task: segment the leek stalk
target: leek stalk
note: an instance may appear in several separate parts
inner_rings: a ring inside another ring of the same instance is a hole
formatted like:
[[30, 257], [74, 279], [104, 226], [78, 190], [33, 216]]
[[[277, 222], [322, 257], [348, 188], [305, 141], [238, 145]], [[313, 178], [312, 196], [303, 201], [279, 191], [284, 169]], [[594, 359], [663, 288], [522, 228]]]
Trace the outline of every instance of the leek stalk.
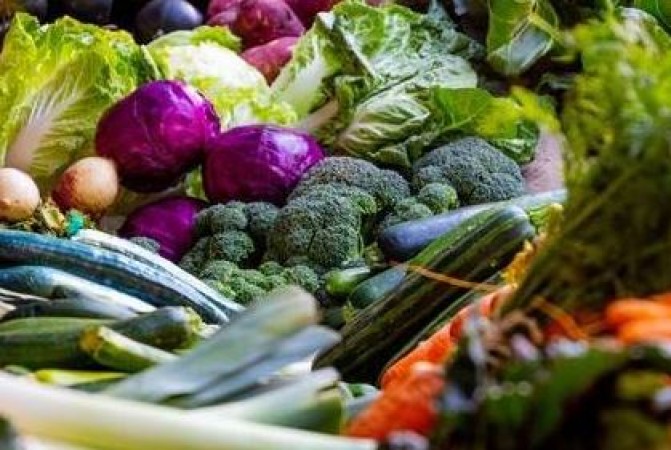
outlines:
[[377, 450], [376, 441], [331, 436], [222, 418], [199, 415], [166, 407], [132, 402], [124, 400], [91, 395], [62, 388], [40, 385], [32, 381], [0, 373], [0, 414], [10, 420], [21, 433], [74, 445], [87, 446], [102, 450], [143, 450], [150, 449], [175, 450]]

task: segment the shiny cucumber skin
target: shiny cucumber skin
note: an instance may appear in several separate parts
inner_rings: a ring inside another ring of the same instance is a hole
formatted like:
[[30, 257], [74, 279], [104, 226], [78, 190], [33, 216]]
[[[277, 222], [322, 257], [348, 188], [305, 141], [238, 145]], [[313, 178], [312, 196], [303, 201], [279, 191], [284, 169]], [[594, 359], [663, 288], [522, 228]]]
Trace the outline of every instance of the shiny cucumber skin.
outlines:
[[192, 287], [168, 276], [162, 271], [124, 255], [85, 244], [33, 233], [9, 230], [0, 230], [0, 262], [47, 266], [59, 269], [136, 297], [156, 306], [174, 306], [179, 305], [191, 307], [207, 321], [211, 323], [227, 323], [232, 313], [223, 302], [216, 304]]

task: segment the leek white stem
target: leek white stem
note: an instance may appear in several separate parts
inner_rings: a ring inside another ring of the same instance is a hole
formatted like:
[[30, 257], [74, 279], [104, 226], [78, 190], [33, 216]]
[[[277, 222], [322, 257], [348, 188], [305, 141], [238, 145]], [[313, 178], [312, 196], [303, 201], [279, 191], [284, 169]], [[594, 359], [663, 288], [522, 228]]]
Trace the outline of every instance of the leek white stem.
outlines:
[[336, 437], [221, 418], [209, 418], [165, 407], [142, 404], [72, 391], [61, 388], [41, 386], [34, 382], [0, 373], [0, 414], [12, 422], [20, 432], [37, 437], [105, 450], [144, 450], [151, 449], [174, 450], [374, 450], [378, 447], [374, 441]]

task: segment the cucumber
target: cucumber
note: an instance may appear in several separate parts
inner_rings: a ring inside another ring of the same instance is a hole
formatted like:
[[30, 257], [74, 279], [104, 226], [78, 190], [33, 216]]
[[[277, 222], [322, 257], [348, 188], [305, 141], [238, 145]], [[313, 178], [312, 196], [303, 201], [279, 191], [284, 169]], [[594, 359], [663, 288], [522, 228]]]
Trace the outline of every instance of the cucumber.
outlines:
[[156, 306], [172, 306], [181, 305], [191, 307], [206, 320], [215, 323], [227, 323], [233, 315], [240, 311], [240, 307], [230, 300], [220, 297], [216, 300], [204, 295], [192, 286], [171, 276], [166, 272], [138, 261], [120, 253], [80, 243], [33, 233], [11, 230], [0, 230], [0, 261], [20, 264], [48, 266], [59, 269], [138, 298]]
[[566, 191], [562, 189], [542, 193], [522, 196], [508, 201], [468, 206], [427, 218], [405, 222], [387, 228], [381, 232], [378, 238], [378, 246], [389, 261], [403, 262], [407, 261], [419, 253], [433, 241], [445, 233], [460, 226], [467, 220], [481, 212], [487, 210], [509, 206], [517, 206], [528, 212], [539, 208], [546, 207], [554, 203], [563, 203], [566, 196]]
[[82, 334], [79, 343], [82, 350], [98, 363], [108, 368], [124, 372], [133, 373], [141, 371], [155, 365], [173, 361], [177, 359], [176, 355], [157, 348], [133, 340], [109, 328], [103, 326], [88, 329]]
[[326, 276], [325, 285], [325, 289], [328, 294], [337, 298], [345, 298], [363, 281], [371, 277], [372, 273], [372, 268], [365, 266], [363, 267], [355, 267], [331, 271]]
[[88, 368], [97, 366], [79, 346], [80, 337], [87, 328], [94, 326], [106, 326], [134, 340], [166, 350], [172, 350], [190, 345], [196, 335], [201, 323], [195, 313], [184, 307], [166, 307], [138, 317], [122, 321], [115, 321], [88, 319], [40, 318], [18, 319], [0, 324], [0, 367], [6, 365], [18, 365], [33, 369], [54, 368], [69, 369]]
[[[390, 358], [448, 306], [470, 290], [427, 278], [417, 272], [412, 272], [399, 286], [380, 300], [363, 309], [352, 321], [347, 323], [341, 331], [343, 339], [340, 344], [318, 357], [315, 363], [315, 368], [333, 366], [339, 370], [345, 380], [368, 383], [374, 383]], [[423, 268], [471, 282], [483, 282], [506, 266], [523, 247], [524, 243], [535, 236], [535, 230], [525, 212], [517, 206], [508, 206], [501, 209], [485, 211], [470, 219], [457, 229], [435, 241], [422, 253], [427, 262]]]
[[391, 292], [401, 284], [407, 275], [407, 265], [397, 265], [386, 270], [368, 279], [357, 286], [348, 298], [349, 304], [356, 309], [362, 309], [374, 303], [384, 297]]
[[101, 319], [123, 320], [132, 318], [138, 315], [130, 309], [125, 307], [85, 297], [73, 297], [71, 298], [53, 300], [46, 302], [36, 302], [18, 306], [1, 318], [2, 322], [19, 318], [36, 317], [75, 317]]

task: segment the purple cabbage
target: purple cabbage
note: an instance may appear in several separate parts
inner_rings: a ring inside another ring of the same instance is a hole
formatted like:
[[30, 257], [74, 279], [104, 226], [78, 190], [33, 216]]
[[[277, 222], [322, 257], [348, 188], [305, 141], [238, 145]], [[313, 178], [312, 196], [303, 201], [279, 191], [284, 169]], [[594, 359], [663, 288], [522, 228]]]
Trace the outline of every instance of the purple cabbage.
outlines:
[[193, 88], [178, 81], [158, 81], [146, 84], [108, 110], [99, 122], [96, 137], [96, 150], [99, 155], [111, 158], [116, 163], [122, 185], [136, 192], [159, 192], [175, 184], [189, 171], [202, 162], [206, 142], [217, 134], [220, 127], [218, 118], [212, 105]]
[[159, 243], [160, 247], [159, 252], [162, 257], [177, 263], [194, 245], [196, 237], [196, 216], [207, 204], [202, 201], [194, 198], [182, 196], [165, 198], [145, 205], [133, 211], [127, 218], [118, 233], [123, 238], [144, 237], [152, 239]]
[[250, 125], [234, 128], [221, 134], [210, 142], [206, 151], [205, 162], [203, 166], [203, 183], [207, 197], [214, 203], [223, 203], [234, 200], [246, 202], [263, 201], [281, 206], [307, 170], [324, 158], [324, 152], [316, 140], [306, 133], [270, 125]]

